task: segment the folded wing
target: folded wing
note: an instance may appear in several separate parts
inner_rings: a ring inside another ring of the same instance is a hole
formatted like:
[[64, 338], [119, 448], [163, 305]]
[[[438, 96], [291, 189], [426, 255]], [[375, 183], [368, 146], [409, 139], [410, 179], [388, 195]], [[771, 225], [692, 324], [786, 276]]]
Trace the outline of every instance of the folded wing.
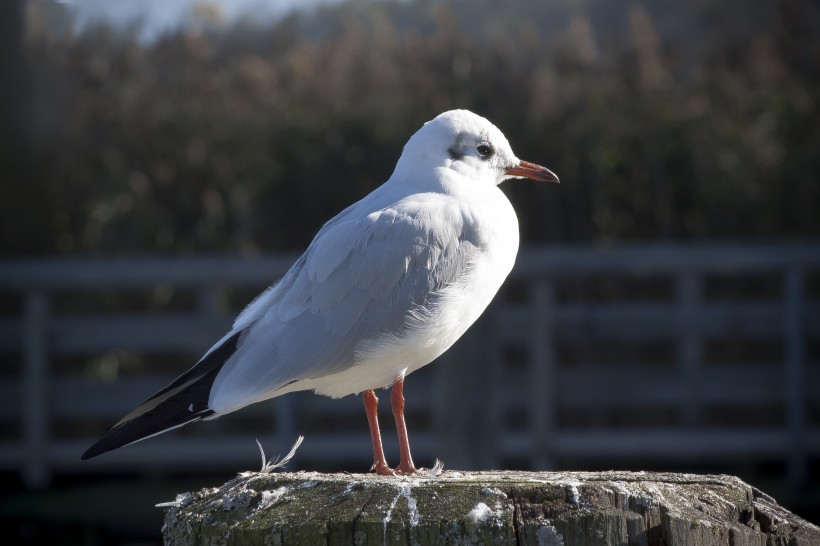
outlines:
[[221, 413], [277, 395], [278, 389], [297, 390], [299, 382], [340, 372], [356, 364], [355, 352], [359, 344], [386, 334], [400, 335], [411, 314], [431, 305], [439, 291], [460, 279], [481, 245], [458, 205], [446, 196], [427, 196], [422, 200], [409, 199], [365, 216], [334, 219], [319, 235], [282, 281], [252, 304], [240, 320], [247, 331], [237, 351], [223, 367], [215, 381], [210, 406]]

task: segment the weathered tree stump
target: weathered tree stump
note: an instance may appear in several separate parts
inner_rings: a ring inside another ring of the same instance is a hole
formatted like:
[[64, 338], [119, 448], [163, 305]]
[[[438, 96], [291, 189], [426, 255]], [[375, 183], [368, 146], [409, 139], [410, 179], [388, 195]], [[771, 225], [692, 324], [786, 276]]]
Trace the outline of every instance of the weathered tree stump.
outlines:
[[163, 529], [165, 544], [241, 545], [462, 544], [698, 546], [702, 545], [753, 546], [820, 546], [820, 529], [777, 505], [772, 498], [732, 476], [631, 472], [445, 472], [438, 476], [382, 477], [374, 475], [309, 473], [248, 474], [219, 487], [181, 495], [167, 514]]

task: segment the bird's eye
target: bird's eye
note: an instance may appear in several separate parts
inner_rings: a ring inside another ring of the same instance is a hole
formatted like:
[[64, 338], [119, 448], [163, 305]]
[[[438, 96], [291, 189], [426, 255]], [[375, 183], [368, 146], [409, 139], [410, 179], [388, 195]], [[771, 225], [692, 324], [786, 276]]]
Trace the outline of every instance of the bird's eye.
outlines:
[[476, 148], [477, 153], [482, 159], [486, 159], [490, 157], [493, 153], [493, 148], [489, 144], [485, 143], [480, 143]]

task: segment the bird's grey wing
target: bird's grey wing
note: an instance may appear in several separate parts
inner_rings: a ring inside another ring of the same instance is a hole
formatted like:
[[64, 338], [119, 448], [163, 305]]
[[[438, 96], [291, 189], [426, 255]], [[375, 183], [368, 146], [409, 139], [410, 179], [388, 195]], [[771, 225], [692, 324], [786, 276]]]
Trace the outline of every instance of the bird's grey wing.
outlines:
[[423, 200], [411, 199], [372, 213], [335, 222], [321, 232], [280, 283], [253, 303], [253, 314], [247, 311], [236, 321], [245, 331], [233, 356], [223, 366], [211, 392], [210, 406], [220, 414], [275, 395], [277, 390], [299, 380], [316, 378], [339, 372], [355, 364], [355, 350], [360, 343], [390, 333], [399, 335], [411, 312], [430, 305], [437, 292], [459, 280], [478, 250], [480, 242], [459, 205], [442, 197], [427, 195]]

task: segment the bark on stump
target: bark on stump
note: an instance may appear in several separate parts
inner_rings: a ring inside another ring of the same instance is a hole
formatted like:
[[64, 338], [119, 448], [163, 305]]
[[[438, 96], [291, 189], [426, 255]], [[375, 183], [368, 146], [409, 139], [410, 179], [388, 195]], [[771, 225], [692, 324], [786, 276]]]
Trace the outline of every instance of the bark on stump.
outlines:
[[356, 474], [326, 474], [309, 472], [243, 475], [218, 488], [182, 494], [166, 515], [163, 533], [166, 544], [243, 545], [511, 544], [555, 546], [595, 545], [692, 546], [819, 546], [820, 528], [781, 508], [772, 498], [733, 476], [634, 472], [445, 472], [435, 476], [391, 477]]

